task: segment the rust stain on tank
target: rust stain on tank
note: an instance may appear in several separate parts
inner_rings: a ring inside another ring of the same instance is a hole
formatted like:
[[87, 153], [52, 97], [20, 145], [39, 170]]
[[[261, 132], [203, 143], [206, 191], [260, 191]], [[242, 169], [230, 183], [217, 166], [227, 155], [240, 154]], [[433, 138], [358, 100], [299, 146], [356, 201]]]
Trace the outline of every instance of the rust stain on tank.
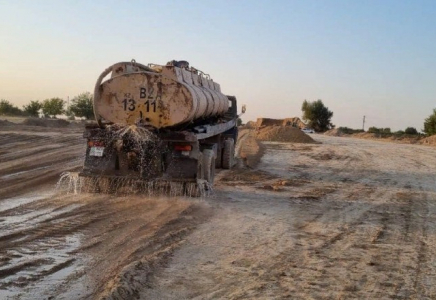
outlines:
[[94, 99], [96, 110], [102, 118], [113, 123], [126, 124], [134, 124], [141, 120], [148, 120], [151, 125], [157, 128], [173, 126], [211, 115], [221, 115], [228, 111], [228, 98], [218, 91], [216, 86], [212, 87], [201, 86], [202, 82], [199, 76], [204, 80], [203, 75], [197, 75], [199, 71], [172, 66], [160, 66], [163, 68], [156, 71], [128, 63], [120, 63], [112, 66], [112, 71], [121, 73], [99, 85], [99, 96]]

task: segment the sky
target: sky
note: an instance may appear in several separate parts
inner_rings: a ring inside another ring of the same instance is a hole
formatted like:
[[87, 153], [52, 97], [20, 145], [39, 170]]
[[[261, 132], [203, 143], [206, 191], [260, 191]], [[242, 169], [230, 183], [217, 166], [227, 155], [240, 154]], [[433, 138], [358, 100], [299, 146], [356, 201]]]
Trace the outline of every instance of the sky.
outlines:
[[366, 115], [366, 126], [389, 127], [394, 131], [411, 126], [422, 130], [424, 121], [436, 106], [436, 1], [370, 0], [244, 1], [205, 0], [177, 1], [88, 1], [0, 0], [0, 98], [5, 99], [20, 107], [32, 100], [60, 97], [66, 100], [86, 91], [92, 92], [95, 82], [102, 71], [114, 63], [133, 59], [142, 64], [154, 63], [163, 64], [171, 60], [188, 60], [191, 65], [209, 74], [221, 87], [224, 94], [236, 96], [240, 104], [246, 104], [247, 111], [243, 118], [244, 122], [261, 117], [279, 118], [301, 116], [301, 105], [304, 100], [312, 101], [320, 99], [333, 113], [332, 124], [362, 129], [362, 118]]

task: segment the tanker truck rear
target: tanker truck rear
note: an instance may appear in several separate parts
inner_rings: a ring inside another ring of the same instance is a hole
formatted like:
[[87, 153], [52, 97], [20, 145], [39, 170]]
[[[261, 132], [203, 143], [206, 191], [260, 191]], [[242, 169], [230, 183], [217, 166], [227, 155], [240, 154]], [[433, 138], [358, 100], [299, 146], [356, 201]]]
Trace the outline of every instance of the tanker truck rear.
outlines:
[[185, 61], [172, 61], [164, 65], [150, 64], [146, 66], [133, 61], [114, 64], [105, 70], [99, 77], [95, 86], [93, 103], [96, 123], [87, 125], [84, 133], [87, 143], [86, 155], [83, 169], [80, 175], [98, 191], [111, 190], [127, 182], [130, 187], [149, 185], [161, 186], [177, 184], [179, 190], [194, 195], [201, 194], [212, 187], [216, 168], [230, 169], [235, 163], [235, 142], [238, 136], [237, 125], [237, 99], [233, 96], [226, 96], [221, 91], [220, 85], [210, 79], [210, 76], [192, 67]]

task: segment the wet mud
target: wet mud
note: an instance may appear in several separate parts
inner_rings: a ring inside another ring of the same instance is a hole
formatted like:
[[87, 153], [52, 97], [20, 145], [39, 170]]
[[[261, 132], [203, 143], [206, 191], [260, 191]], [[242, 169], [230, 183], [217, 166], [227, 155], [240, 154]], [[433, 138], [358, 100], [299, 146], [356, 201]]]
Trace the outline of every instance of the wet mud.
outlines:
[[56, 188], [56, 183], [64, 172], [78, 172], [83, 159], [84, 145], [81, 128], [43, 128], [9, 124], [0, 128], [0, 299], [331, 299], [436, 299], [436, 218], [436, 182], [433, 174], [436, 166], [436, 150], [428, 147], [375, 142], [368, 140], [312, 135], [318, 144], [299, 144], [256, 141], [250, 131], [241, 132], [237, 152], [241, 159], [236, 169], [218, 172], [213, 194], [203, 198], [149, 196], [145, 195], [77, 193]]

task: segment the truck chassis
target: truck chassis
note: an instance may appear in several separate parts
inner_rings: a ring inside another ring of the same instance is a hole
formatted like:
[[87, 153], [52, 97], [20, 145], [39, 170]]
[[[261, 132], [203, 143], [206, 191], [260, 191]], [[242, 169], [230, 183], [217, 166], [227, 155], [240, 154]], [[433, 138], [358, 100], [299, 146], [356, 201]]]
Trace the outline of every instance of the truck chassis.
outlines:
[[133, 190], [137, 190], [139, 185], [146, 185], [148, 190], [152, 184], [152, 189], [156, 190], [179, 184], [178, 188], [182, 194], [199, 195], [212, 188], [215, 174], [215, 168], [231, 169], [235, 162], [235, 143], [238, 135], [236, 98], [232, 96], [227, 96], [231, 105], [227, 114], [220, 119], [212, 121], [204, 119], [202, 123], [184, 125], [187, 127], [175, 130], [171, 129], [158, 130], [148, 129], [140, 126], [118, 127], [114, 125], [99, 126], [98, 124], [91, 124], [86, 126], [84, 136], [87, 140], [86, 156], [83, 169], [79, 176], [87, 178], [93, 189], [97, 191], [111, 191], [116, 190], [118, 186], [134, 185]]

